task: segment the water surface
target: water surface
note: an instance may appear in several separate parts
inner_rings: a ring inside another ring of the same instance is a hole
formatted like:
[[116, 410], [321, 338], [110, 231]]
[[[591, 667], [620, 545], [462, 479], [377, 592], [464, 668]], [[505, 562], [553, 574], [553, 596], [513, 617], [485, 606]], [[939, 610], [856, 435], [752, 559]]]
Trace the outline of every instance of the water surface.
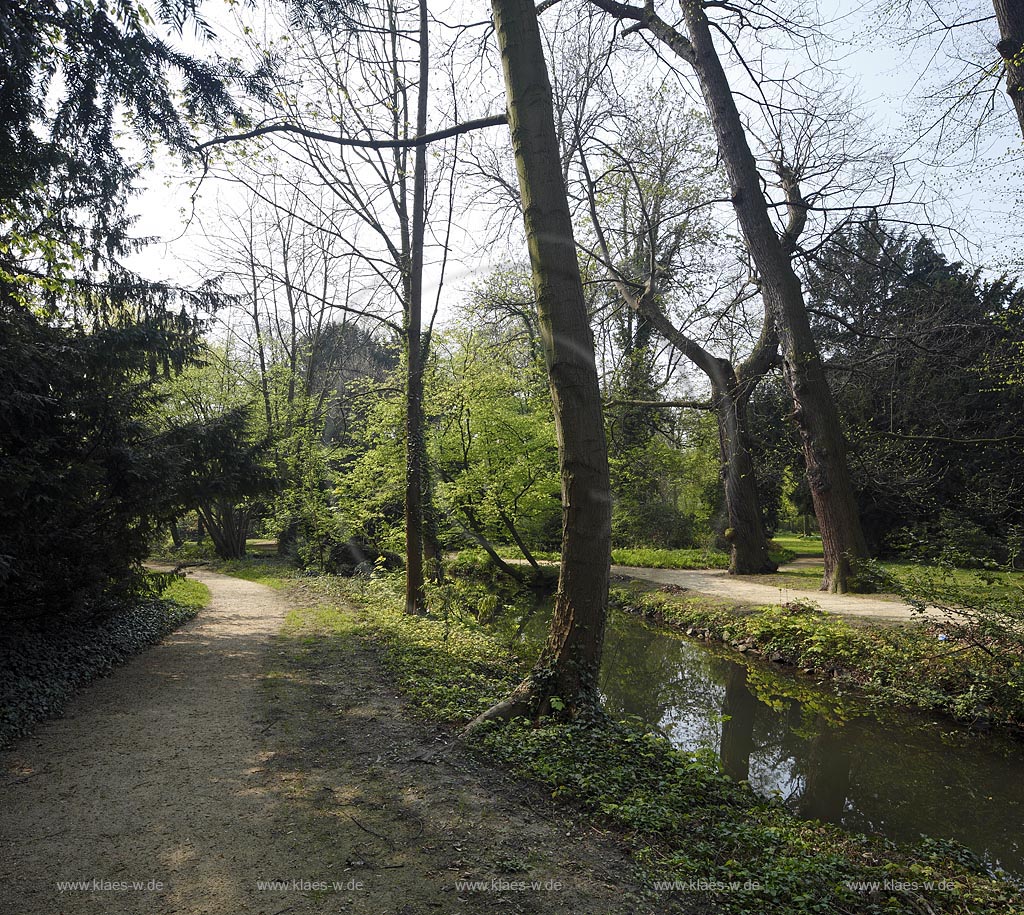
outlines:
[[[900, 712], [872, 714], [862, 700], [754, 660], [738, 664], [733, 653], [650, 627], [629, 614], [613, 612], [609, 621], [601, 684], [608, 712], [619, 717], [634, 717], [686, 750], [709, 749], [719, 756], [725, 772], [765, 795], [778, 795], [796, 815], [832, 822], [853, 830], [909, 841], [924, 836], [955, 839], [986, 860], [990, 866], [1024, 877], [1024, 745], [976, 733], [934, 716]], [[522, 637], [537, 644], [546, 631], [547, 614], [538, 612], [525, 626]]]

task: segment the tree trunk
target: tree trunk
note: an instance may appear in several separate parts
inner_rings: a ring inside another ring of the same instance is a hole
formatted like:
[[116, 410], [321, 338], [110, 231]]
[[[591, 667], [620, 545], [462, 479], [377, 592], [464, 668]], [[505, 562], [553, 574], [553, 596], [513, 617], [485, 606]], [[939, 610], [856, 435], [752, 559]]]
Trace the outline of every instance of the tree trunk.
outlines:
[[809, 485], [823, 539], [825, 570], [822, 591], [848, 591], [851, 562], [868, 555], [848, 471], [841, 425], [810, 325], [800, 283], [780, 238], [771, 222], [755, 159], [747, 143], [733, 95], [713, 42], [708, 21], [701, 4], [687, 0], [682, 7], [691, 41], [689, 59], [697, 74], [730, 180], [733, 204], [748, 249], [760, 275], [765, 303], [776, 320], [782, 351], [783, 365], [802, 442]]
[[[779, 342], [767, 314], [762, 332], [750, 356], [738, 371], [729, 360], [717, 357], [683, 332], [669, 318], [659, 304], [655, 275], [647, 279], [645, 290], [638, 295], [619, 277], [613, 279], [626, 305], [706, 375], [711, 383], [720, 441], [720, 475], [723, 482], [729, 523], [727, 536], [730, 546], [730, 574], [762, 574], [776, 571], [777, 567], [770, 559], [761, 516], [760, 500], [750, 452], [746, 426], [746, 405], [756, 385], [773, 364]], [[596, 208], [595, 188], [584, 158], [582, 162], [589, 189], [590, 214], [600, 248], [610, 264], [611, 254]]]
[[734, 384], [727, 388], [713, 383], [712, 397], [718, 421], [722, 478], [729, 523], [726, 539], [730, 546], [730, 561], [729, 570], [731, 574], [767, 574], [777, 570], [777, 566], [770, 558], [764, 527], [755, 471], [749, 448], [745, 402], [736, 396]]
[[[746, 418], [746, 404], [756, 382], [767, 368], [768, 360], [762, 358], [767, 338], [763, 335], [750, 359], [750, 376], [742, 385], [731, 362], [713, 355], [677, 328], [650, 296], [645, 294], [639, 297], [632, 296], [626, 299], [638, 313], [643, 315], [660, 334], [707, 375], [712, 387], [712, 400], [718, 424], [720, 451], [720, 474], [723, 484], [729, 526], [726, 537], [730, 546], [730, 574], [764, 574], [776, 571], [778, 566], [770, 559], [763, 523], [759, 493], [749, 446]], [[776, 345], [772, 336], [771, 349]], [[754, 364], [763, 362], [766, 368]]]
[[1000, 32], [1000, 41], [995, 45], [1005, 64], [1005, 78], [1006, 90], [1012, 101], [1024, 136], [1024, 2], [1020, 0], [992, 0]]
[[535, 576], [539, 578], [543, 573], [536, 559], [522, 537], [515, 524], [511, 516], [504, 511], [499, 511], [498, 516], [503, 525], [509, 533], [521, 553], [532, 568]]
[[[423, 382], [424, 360], [422, 333], [422, 292], [426, 203], [427, 149], [425, 143], [415, 147], [411, 253], [408, 269], [406, 320], [407, 375], [406, 420], [406, 483], [405, 506], [406, 538], [406, 595], [405, 608], [407, 613], [424, 613], [426, 609], [423, 562], [424, 520], [423, 506], [426, 468], [423, 403]], [[419, 0], [419, 83], [417, 93], [417, 136], [426, 134], [429, 70], [427, 0]]]
[[221, 558], [227, 560], [244, 558], [249, 524], [249, 514], [246, 510], [237, 508], [234, 504], [215, 501], [209, 505], [201, 506], [198, 510], [204, 518], [212, 540], [216, 554]]
[[491, 0], [506, 84], [508, 116], [517, 168], [540, 327], [551, 390], [559, 452], [563, 513], [562, 554], [558, 588], [548, 640], [532, 675], [508, 698], [478, 719], [544, 714], [553, 708], [570, 715], [599, 704], [598, 679], [606, 622], [610, 562], [611, 506], [607, 449], [592, 334], [587, 313], [555, 132], [551, 90], [533, 0]]

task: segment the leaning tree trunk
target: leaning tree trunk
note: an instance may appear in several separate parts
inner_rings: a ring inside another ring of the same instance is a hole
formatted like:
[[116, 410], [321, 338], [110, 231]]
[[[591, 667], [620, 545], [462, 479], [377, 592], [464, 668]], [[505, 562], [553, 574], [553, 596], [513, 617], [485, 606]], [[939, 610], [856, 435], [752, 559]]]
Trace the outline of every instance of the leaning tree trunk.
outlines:
[[778, 566], [770, 558], [753, 460], [750, 453], [744, 402], [735, 397], [735, 383], [727, 388], [713, 383], [712, 398], [718, 421], [722, 479], [729, 524], [726, 539], [730, 546], [730, 563], [729, 570], [731, 574], [764, 574], [776, 571]]
[[[726, 536], [730, 546], [730, 574], [764, 574], [776, 571], [778, 567], [770, 558], [762, 517], [760, 497], [750, 449], [745, 415], [747, 402], [756, 380], [766, 369], [768, 361], [764, 351], [767, 344], [763, 335], [749, 361], [752, 376], [742, 385], [732, 362], [713, 355], [677, 328], [650, 295], [633, 296], [623, 289], [623, 294], [630, 306], [649, 321], [656, 331], [706, 374], [712, 386], [712, 402], [718, 425], [720, 452], [720, 470], [729, 525]], [[776, 346], [772, 336], [771, 350]]]
[[845, 444], [839, 419], [808, 318], [800, 281], [771, 221], [755, 159], [749, 147], [731, 89], [712, 39], [709, 24], [701, 3], [685, 0], [682, 11], [690, 34], [689, 60], [696, 71], [731, 183], [732, 199], [744, 239], [759, 273], [766, 305], [776, 317], [785, 374], [802, 443], [808, 481], [822, 535], [825, 567], [822, 590], [848, 591], [851, 562], [868, 555], [846, 461]]
[[1005, 88], [1013, 103], [1022, 132], [1024, 135], [1024, 2], [1020, 0], [992, 0], [1000, 32], [1000, 39], [996, 47], [1005, 63]]
[[606, 622], [610, 560], [611, 503], [607, 450], [592, 332], [587, 314], [555, 130], [551, 90], [533, 0], [492, 0], [493, 16], [503, 64], [507, 95], [508, 118], [517, 168], [541, 334], [553, 402], [562, 489], [563, 529], [560, 577], [548, 640], [533, 673], [510, 697], [484, 714], [480, 719], [543, 714], [553, 708], [551, 700], [557, 696], [569, 716], [599, 703], [598, 679]]

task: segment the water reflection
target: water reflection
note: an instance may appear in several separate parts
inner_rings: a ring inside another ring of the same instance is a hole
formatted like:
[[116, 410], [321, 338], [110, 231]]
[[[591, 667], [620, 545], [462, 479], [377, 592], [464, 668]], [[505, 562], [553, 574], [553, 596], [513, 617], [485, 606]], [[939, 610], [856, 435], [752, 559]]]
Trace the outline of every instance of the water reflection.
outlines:
[[[684, 749], [709, 748], [718, 754], [725, 772], [765, 795], [776, 794], [798, 815], [837, 823], [851, 829], [908, 841], [922, 835], [956, 839], [996, 866], [1024, 875], [1024, 757], [1020, 745], [983, 739], [930, 717], [895, 713], [880, 721], [852, 698], [758, 663], [737, 664], [724, 652], [647, 627], [632, 616], [615, 613], [610, 618], [601, 685], [607, 708], [616, 716], [637, 718]], [[523, 638], [538, 641], [546, 629], [545, 614], [537, 614], [524, 629]]]

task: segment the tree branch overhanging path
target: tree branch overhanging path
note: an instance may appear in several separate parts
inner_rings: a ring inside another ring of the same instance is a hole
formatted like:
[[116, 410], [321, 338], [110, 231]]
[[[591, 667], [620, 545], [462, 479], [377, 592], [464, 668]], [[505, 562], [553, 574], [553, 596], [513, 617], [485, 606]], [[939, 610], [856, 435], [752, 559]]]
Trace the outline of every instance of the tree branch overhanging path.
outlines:
[[[381, 10], [390, 22], [389, 31], [379, 33], [383, 40], [381, 60], [375, 63], [356, 56], [355, 67], [378, 68], [372, 76], [388, 89], [384, 108], [376, 101], [391, 134], [386, 137], [376, 136], [372, 118], [359, 111], [351, 119], [366, 136], [337, 134], [307, 127], [296, 119], [302, 116], [293, 105], [283, 101], [284, 117], [242, 132], [217, 136], [196, 145], [193, 150], [208, 171], [210, 150], [279, 134], [298, 140], [321, 181], [368, 224], [385, 247], [389, 270], [398, 274], [390, 289], [402, 304], [403, 319], [400, 334], [407, 365], [405, 384], [405, 429], [406, 475], [404, 500], [405, 530], [406, 606], [409, 613], [426, 612], [425, 555], [435, 576], [439, 576], [440, 550], [434, 532], [423, 418], [423, 375], [428, 356], [430, 332], [423, 329], [423, 274], [428, 201], [428, 145], [506, 123], [506, 115], [484, 116], [433, 131], [427, 130], [431, 67], [427, 0], [419, 0], [415, 10], [415, 55], [412, 63], [404, 59], [393, 39], [398, 32], [398, 13], [392, 4]], [[388, 187], [383, 199], [390, 201], [398, 231], [394, 232], [372, 212], [373, 206], [343, 179], [352, 175], [342, 162], [341, 190], [334, 165], [318, 150], [324, 146], [337, 150], [362, 150], [379, 158], [369, 167]], [[367, 26], [354, 20], [346, 26], [345, 39], [350, 42]], [[353, 255], [367, 257], [359, 246], [351, 244]], [[385, 167], [383, 153], [394, 160]], [[415, 86], [415, 109], [409, 104]], [[416, 70], [414, 76], [405, 73], [406, 67]]]
[[[603, 415], [593, 342], [584, 295], [554, 125], [551, 95], [535, 6], [527, 0], [495, 0], [493, 8], [495, 27], [503, 58], [509, 114], [478, 119], [428, 134], [425, 130], [425, 94], [421, 90], [416, 136], [406, 139], [338, 137], [289, 123], [272, 123], [243, 133], [215, 138], [200, 145], [198, 151], [273, 133], [283, 133], [338, 146], [384, 150], [416, 149], [416, 194], [420, 194], [424, 150], [429, 142], [508, 122], [517, 164], [538, 311], [556, 423], [562, 484], [563, 528], [561, 572], [549, 640], [534, 673], [511, 697], [480, 718], [502, 718], [524, 713], [534, 716], [551, 712], [553, 698], [571, 715], [598, 704], [597, 684], [608, 599], [611, 500]], [[407, 586], [407, 610], [417, 612], [424, 607], [413, 582]], [[410, 346], [409, 379], [420, 371]], [[421, 409], [410, 392], [407, 405], [409, 412]]]
[[439, 130], [425, 133], [406, 139], [386, 139], [347, 137], [309, 129], [293, 123], [279, 122], [260, 126], [241, 133], [221, 135], [194, 145], [194, 153], [204, 153], [210, 149], [277, 133], [292, 135], [340, 147], [383, 150], [415, 149], [429, 144], [475, 131], [507, 124], [507, 117], [504, 113], [471, 120]]

